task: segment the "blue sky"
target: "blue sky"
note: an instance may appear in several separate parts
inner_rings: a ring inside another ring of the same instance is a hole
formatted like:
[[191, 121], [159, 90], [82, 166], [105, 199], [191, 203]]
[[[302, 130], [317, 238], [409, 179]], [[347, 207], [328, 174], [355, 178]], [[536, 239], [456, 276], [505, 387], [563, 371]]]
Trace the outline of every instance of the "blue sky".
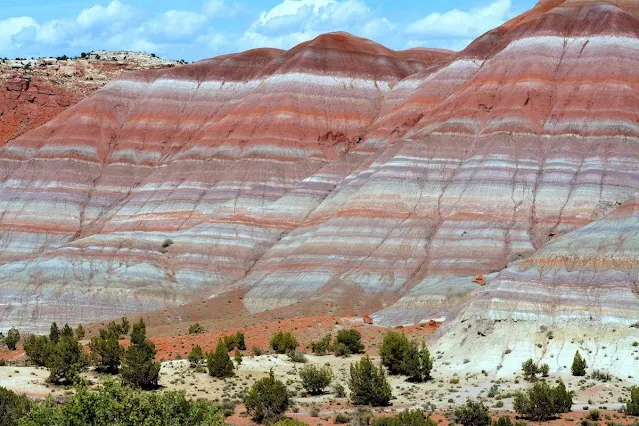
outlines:
[[0, 57], [74, 56], [89, 50], [133, 50], [151, 52], [172, 59], [195, 60], [257, 47], [288, 48], [325, 32], [341, 30], [372, 39], [394, 49], [401, 49], [419, 46], [461, 49], [480, 34], [533, 7], [537, 0], [213, 0], [105, 0], [0, 0]]

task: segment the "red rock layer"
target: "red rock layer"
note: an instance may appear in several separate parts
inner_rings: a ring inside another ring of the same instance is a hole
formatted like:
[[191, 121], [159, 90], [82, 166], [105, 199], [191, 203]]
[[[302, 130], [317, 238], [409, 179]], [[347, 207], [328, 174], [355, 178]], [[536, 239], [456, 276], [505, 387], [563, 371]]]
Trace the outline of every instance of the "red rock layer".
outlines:
[[[1, 322], [45, 323], [55, 316], [75, 321], [88, 315], [95, 318], [159, 306], [225, 290], [251, 267], [263, 252], [294, 226], [333, 185], [326, 180], [340, 180], [347, 169], [329, 171], [324, 181], [305, 180], [358, 144], [378, 114], [381, 100], [394, 84], [414, 72], [421, 52], [410, 52], [408, 60], [377, 44], [341, 33], [325, 35], [284, 52], [273, 49], [260, 49], [216, 58], [162, 71], [139, 71], [112, 83], [47, 124], [6, 145], [0, 154], [0, 201], [3, 214], [0, 226], [5, 236], [0, 251], [1, 281], [10, 276], [24, 284], [5, 286], [3, 297], [6, 305]], [[423, 52], [426, 58], [443, 56], [445, 52]]]

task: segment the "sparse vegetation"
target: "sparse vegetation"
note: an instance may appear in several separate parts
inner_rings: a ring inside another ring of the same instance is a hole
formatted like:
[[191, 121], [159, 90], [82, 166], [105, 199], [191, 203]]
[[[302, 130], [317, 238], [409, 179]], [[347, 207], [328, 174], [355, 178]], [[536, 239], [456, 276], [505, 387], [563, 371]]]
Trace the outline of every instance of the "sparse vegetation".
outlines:
[[437, 423], [428, 417], [424, 411], [419, 409], [412, 410], [408, 409], [396, 415], [387, 417], [382, 417], [374, 420], [372, 424], [374, 426], [437, 426]]

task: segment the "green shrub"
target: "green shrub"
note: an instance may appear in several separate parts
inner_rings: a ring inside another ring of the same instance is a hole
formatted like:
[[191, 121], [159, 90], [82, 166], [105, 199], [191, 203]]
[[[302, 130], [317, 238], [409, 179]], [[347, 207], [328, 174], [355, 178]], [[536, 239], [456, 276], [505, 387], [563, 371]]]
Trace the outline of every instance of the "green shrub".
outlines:
[[189, 326], [188, 333], [190, 335], [195, 335], [200, 334], [205, 332], [205, 328], [201, 325], [198, 323], [196, 323]]
[[600, 420], [600, 411], [598, 410], [590, 410], [586, 418], [589, 420], [595, 421], [595, 422]]
[[522, 370], [523, 376], [526, 381], [533, 382], [537, 380], [537, 375], [542, 374], [546, 377], [549, 371], [549, 367], [546, 363], [540, 366], [531, 359], [529, 359], [522, 364]]
[[539, 421], [544, 421], [554, 416], [559, 413], [569, 412], [572, 407], [572, 392], [568, 392], [562, 380], [555, 388], [550, 387], [547, 382], [542, 380], [537, 382], [525, 392], [518, 391], [515, 395], [513, 406], [516, 412], [526, 416], [532, 420]]
[[428, 417], [423, 410], [418, 409], [412, 410], [408, 409], [394, 416], [378, 418], [374, 420], [372, 424], [375, 426], [437, 426], [437, 423]]
[[99, 371], [112, 374], [117, 374], [118, 372], [122, 357], [124, 354], [124, 348], [120, 345], [119, 341], [122, 331], [122, 327], [114, 322], [110, 322], [105, 328], [99, 330], [99, 334], [91, 339], [89, 345], [98, 370]]
[[331, 345], [331, 341], [332, 337], [329, 333], [317, 341], [311, 342], [308, 346], [315, 355], [322, 356], [326, 355], [330, 351]]
[[148, 393], [121, 385], [115, 381], [111, 380], [101, 385], [94, 391], [81, 386], [64, 404], [58, 404], [50, 397], [38, 405], [33, 407], [27, 416], [17, 423], [21, 426], [59, 426], [82, 425], [89, 426], [108, 425], [129, 426], [148, 425], [219, 426], [223, 425], [222, 413], [218, 405], [203, 400], [191, 401], [186, 399], [184, 392], [170, 391]]
[[139, 322], [134, 325], [131, 334], [131, 344], [126, 350], [122, 359], [121, 376], [123, 384], [127, 384], [134, 387], [145, 388], [149, 388], [157, 386], [160, 368], [160, 364], [153, 361], [156, 354], [155, 345], [146, 338], [146, 327], [141, 317]]
[[24, 344], [25, 353], [29, 361], [39, 367], [44, 367], [55, 345], [47, 336], [42, 336], [30, 335], [26, 342]]
[[639, 386], [633, 386], [630, 390], [630, 398], [628, 402], [627, 400], [626, 406], [626, 410], [629, 415], [634, 416], [639, 416]]
[[361, 336], [360, 332], [352, 328], [348, 329], [343, 329], [338, 332], [335, 340], [335, 344], [342, 344], [347, 347], [352, 354], [356, 354], [363, 353], [365, 348], [361, 340]]
[[273, 424], [273, 426], [308, 426], [308, 424], [296, 419], [287, 418], [282, 420], [281, 420]]
[[20, 334], [18, 330], [14, 327], [8, 331], [6, 338], [5, 336], [5, 343], [8, 349], [13, 351], [14, 349], [15, 351], [20, 340]]
[[202, 348], [198, 345], [194, 345], [188, 355], [188, 360], [190, 363], [190, 367], [192, 368], [196, 368], [201, 365], [204, 359], [204, 354]]
[[581, 356], [578, 350], [575, 354], [571, 368], [572, 374], [574, 376], [585, 376], [586, 374], [587, 363], [586, 362]]
[[239, 349], [236, 348], [234, 354], [234, 360], [235, 362], [238, 366], [242, 364], [243, 359], [242, 354]]
[[349, 347], [342, 343], [338, 343], [333, 345], [333, 351], [335, 356], [340, 357], [350, 357], [352, 354], [349, 348]]
[[302, 385], [309, 395], [318, 395], [323, 393], [325, 389], [329, 386], [333, 378], [333, 371], [329, 365], [318, 367], [312, 364], [304, 367], [300, 370], [299, 375], [302, 381]]
[[331, 391], [335, 397], [342, 398], [346, 396], [346, 392], [344, 387], [341, 383], [337, 382], [336, 381], [332, 387]]
[[347, 424], [351, 422], [352, 417], [345, 413], [337, 413], [334, 419], [334, 423], [337, 424]]
[[244, 403], [247, 411], [252, 418], [259, 423], [279, 417], [288, 409], [289, 403], [289, 396], [285, 385], [280, 381], [275, 379], [272, 369], [269, 376], [256, 381], [245, 396]]
[[512, 420], [507, 416], [500, 416], [498, 419], [493, 421], [492, 424], [494, 426], [513, 426]]
[[367, 355], [359, 361], [351, 364], [350, 369], [350, 377], [349, 384], [351, 392], [351, 400], [353, 404], [358, 405], [387, 406], [392, 396], [391, 388], [386, 378], [385, 371], [381, 365], [376, 367]]
[[491, 424], [491, 418], [488, 412], [488, 408], [481, 402], [476, 402], [469, 399], [464, 405], [460, 406], [453, 411], [458, 424], [465, 426], [487, 426]]
[[272, 336], [270, 340], [270, 346], [275, 353], [280, 354], [284, 354], [290, 351], [295, 350], [298, 345], [297, 341], [293, 335], [288, 332], [284, 332], [280, 331]]
[[47, 380], [52, 383], [61, 384], [61, 383], [68, 384], [73, 383], [78, 379], [79, 375], [88, 365], [88, 361], [83, 351], [82, 346], [76, 339], [72, 332], [59, 336], [57, 344], [51, 346], [52, 349], [45, 362], [45, 366], [49, 369], [50, 374]]
[[80, 323], [76, 328], [75, 332], [75, 336], [78, 341], [83, 340], [85, 336], [85, 331], [82, 325]]
[[12, 426], [16, 425], [18, 420], [26, 415], [29, 411], [32, 405], [30, 400], [26, 397], [22, 395], [19, 395], [3, 387], [0, 387], [0, 426]]
[[405, 349], [402, 362], [402, 370], [409, 376], [409, 380], [416, 382], [423, 382], [431, 379], [431, 373], [433, 362], [427, 347], [423, 344], [421, 348], [418, 348], [416, 344], [412, 343]]
[[405, 374], [404, 355], [411, 345], [408, 339], [404, 334], [392, 331], [388, 331], [384, 336], [382, 344], [380, 348], [380, 354], [382, 361], [382, 365], [386, 367], [391, 375]]
[[234, 373], [234, 366], [228, 354], [228, 348], [224, 342], [220, 339], [216, 348], [215, 352], [212, 352], [207, 355], [207, 362], [208, 372], [211, 377], [222, 378], [232, 377]]
[[287, 356], [288, 356], [290, 361], [294, 363], [306, 363], [308, 360], [304, 353], [300, 351], [294, 350], [287, 352]]

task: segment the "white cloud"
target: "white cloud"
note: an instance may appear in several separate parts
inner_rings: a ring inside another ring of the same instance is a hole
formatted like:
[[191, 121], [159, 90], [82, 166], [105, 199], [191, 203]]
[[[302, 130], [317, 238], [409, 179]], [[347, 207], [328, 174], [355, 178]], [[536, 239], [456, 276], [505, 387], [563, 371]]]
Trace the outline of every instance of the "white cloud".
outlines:
[[509, 17], [512, 12], [512, 7], [511, 0], [497, 0], [492, 3], [484, 7], [470, 10], [471, 11], [462, 11], [455, 9], [442, 13], [432, 13], [423, 18], [409, 24], [404, 31], [408, 34], [438, 38], [450, 37], [457, 38], [464, 38], [475, 37], [487, 31], [500, 25]]
[[236, 16], [247, 8], [244, 4], [235, 2], [227, 2], [223, 0], [209, 0], [204, 3], [203, 10], [206, 15], [212, 17], [223, 17], [227, 18]]
[[396, 30], [396, 25], [392, 23], [386, 18], [380, 18], [369, 21], [361, 28], [361, 35], [368, 38], [375, 38], [380, 37], [392, 32]]
[[158, 16], [143, 24], [138, 31], [167, 40], [179, 40], [193, 37], [199, 33], [206, 25], [208, 20], [206, 16], [194, 12], [188, 11], [170, 10]]
[[24, 16], [26, 17], [14, 17], [3, 20], [0, 21], [0, 49], [8, 49], [12, 43], [15, 37], [24, 32], [37, 30], [38, 24], [33, 18]]
[[82, 10], [75, 20], [80, 27], [87, 29], [88, 28], [109, 24], [115, 21], [121, 21], [126, 20], [132, 17], [134, 13], [133, 8], [120, 2], [119, 0], [114, 0], [105, 7], [98, 4], [86, 9]]
[[364, 3], [358, 0], [284, 0], [268, 11], [263, 11], [244, 34], [238, 44], [244, 48], [267, 46], [285, 48], [289, 48], [300, 42], [308, 40], [322, 33], [339, 30], [354, 31], [359, 30], [372, 16], [371, 9]]

